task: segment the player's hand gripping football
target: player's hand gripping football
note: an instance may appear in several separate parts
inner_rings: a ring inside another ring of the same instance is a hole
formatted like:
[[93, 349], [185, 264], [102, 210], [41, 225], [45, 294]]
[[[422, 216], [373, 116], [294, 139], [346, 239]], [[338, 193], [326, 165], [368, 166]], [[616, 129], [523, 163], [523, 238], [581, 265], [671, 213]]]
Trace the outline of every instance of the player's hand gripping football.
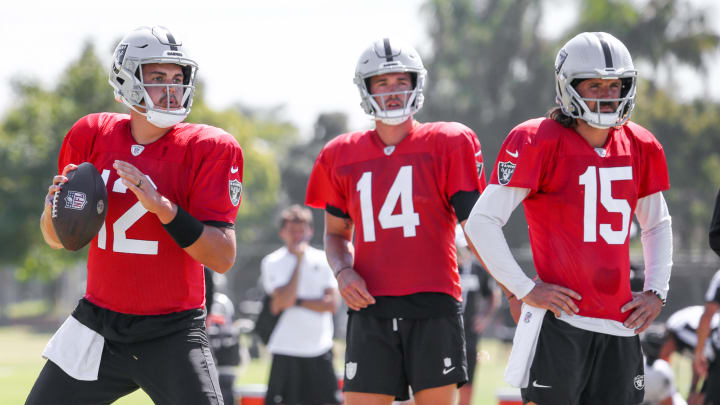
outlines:
[[341, 295], [350, 309], [357, 311], [370, 305], [375, 303], [375, 299], [368, 291], [364, 280], [353, 268], [349, 267], [340, 271], [337, 276], [339, 290]]
[[125, 186], [135, 194], [142, 206], [150, 212], [157, 215], [162, 223], [168, 223], [175, 215], [175, 211], [170, 201], [159, 193], [147, 177], [140, 170], [130, 163], [120, 160], [116, 160], [113, 165]]
[[526, 296], [522, 298], [522, 301], [532, 306], [546, 309], [554, 313], [556, 317], [560, 317], [563, 311], [571, 316], [575, 314], [580, 310], [572, 299], [581, 300], [582, 298], [578, 293], [568, 288], [553, 284], [543, 282], [538, 279], [534, 288]]
[[632, 300], [621, 308], [621, 312], [624, 313], [632, 310], [632, 312], [624, 322], [624, 326], [631, 329], [635, 329], [635, 333], [638, 334], [646, 330], [660, 313], [662, 308], [662, 302], [659, 297], [649, 290], [644, 292], [632, 292]]
[[48, 192], [45, 198], [45, 209], [52, 208], [53, 199], [55, 194], [61, 190], [62, 184], [68, 181], [68, 179], [66, 176], [71, 170], [76, 170], [78, 166], [74, 164], [69, 164], [64, 167], [61, 175], [57, 175], [53, 177], [52, 184], [48, 188]]

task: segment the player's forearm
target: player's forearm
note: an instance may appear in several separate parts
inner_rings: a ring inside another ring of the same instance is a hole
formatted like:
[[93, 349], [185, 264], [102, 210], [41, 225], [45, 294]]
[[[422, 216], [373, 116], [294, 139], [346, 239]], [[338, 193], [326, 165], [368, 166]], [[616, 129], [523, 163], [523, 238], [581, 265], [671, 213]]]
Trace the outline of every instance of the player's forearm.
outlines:
[[204, 225], [203, 231], [199, 238], [192, 244], [184, 249], [192, 258], [217, 272], [222, 274], [228, 271], [233, 265], [235, 261], [236, 251], [235, 230], [228, 228], [220, 228], [208, 225]]
[[495, 280], [500, 284], [504, 286], [520, 300], [534, 288], [535, 284], [530, 278], [526, 276], [512, 255], [503, 233], [502, 228], [509, 218], [513, 210], [519, 205], [530, 191], [526, 189], [510, 188], [494, 185], [489, 185], [477, 201], [464, 227], [465, 232], [471, 241], [479, 257]]
[[354, 248], [351, 241], [340, 235], [326, 233], [324, 239], [324, 246], [328, 263], [336, 276], [342, 270], [346, 268], [352, 268], [354, 261]]
[[40, 224], [41, 232], [43, 237], [45, 241], [51, 248], [55, 249], [59, 249], [64, 248], [58, 237], [55, 231], [54, 227], [52, 223], [50, 208], [46, 206], [41, 217]]
[[642, 230], [641, 240], [645, 265], [645, 277], [644, 290], [657, 290], [665, 299], [669, 286], [669, 281], [673, 264], [672, 259], [673, 248], [672, 243], [672, 237], [671, 220], [666, 203], [661, 192], [639, 199], [636, 209], [636, 216]]

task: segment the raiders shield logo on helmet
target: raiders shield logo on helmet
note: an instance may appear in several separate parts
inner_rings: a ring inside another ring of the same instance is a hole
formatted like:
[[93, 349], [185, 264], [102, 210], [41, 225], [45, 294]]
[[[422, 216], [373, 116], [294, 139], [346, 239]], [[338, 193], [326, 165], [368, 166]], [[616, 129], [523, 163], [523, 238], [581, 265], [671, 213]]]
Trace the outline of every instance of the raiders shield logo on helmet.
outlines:
[[499, 184], [503, 185], [507, 185], [510, 181], [515, 169], [516, 164], [511, 162], [500, 162], [498, 165], [498, 170], [497, 175]]

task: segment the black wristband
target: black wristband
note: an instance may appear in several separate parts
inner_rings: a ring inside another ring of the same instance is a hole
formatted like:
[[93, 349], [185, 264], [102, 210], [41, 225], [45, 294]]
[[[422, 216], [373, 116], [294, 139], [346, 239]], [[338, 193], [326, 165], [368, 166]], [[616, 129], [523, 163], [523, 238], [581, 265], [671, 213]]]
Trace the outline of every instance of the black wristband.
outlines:
[[204, 225], [181, 207], [177, 204], [177, 213], [174, 219], [167, 224], [162, 224], [165, 229], [181, 248], [185, 248], [193, 244], [201, 235], [204, 229]]

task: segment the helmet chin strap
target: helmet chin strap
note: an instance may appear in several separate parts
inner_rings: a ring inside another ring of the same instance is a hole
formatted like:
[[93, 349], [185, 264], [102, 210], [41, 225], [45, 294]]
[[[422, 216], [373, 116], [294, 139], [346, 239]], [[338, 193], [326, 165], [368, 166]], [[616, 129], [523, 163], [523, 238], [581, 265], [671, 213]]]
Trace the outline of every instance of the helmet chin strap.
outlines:
[[396, 126], [401, 124], [405, 122], [412, 117], [410, 116], [412, 115], [406, 115], [408, 116], [404, 116], [395, 118], [382, 118], [378, 120], [382, 122], [382, 123], [388, 125], [392, 126]]
[[148, 122], [155, 126], [159, 128], [168, 128], [173, 126], [183, 121], [187, 116], [187, 114], [173, 114], [165, 113], [154, 110], [149, 110], [145, 115]]
[[618, 118], [618, 113], [601, 113], [585, 112], [581, 118], [590, 126], [594, 128], [601, 129], [605, 129], [617, 126]]

